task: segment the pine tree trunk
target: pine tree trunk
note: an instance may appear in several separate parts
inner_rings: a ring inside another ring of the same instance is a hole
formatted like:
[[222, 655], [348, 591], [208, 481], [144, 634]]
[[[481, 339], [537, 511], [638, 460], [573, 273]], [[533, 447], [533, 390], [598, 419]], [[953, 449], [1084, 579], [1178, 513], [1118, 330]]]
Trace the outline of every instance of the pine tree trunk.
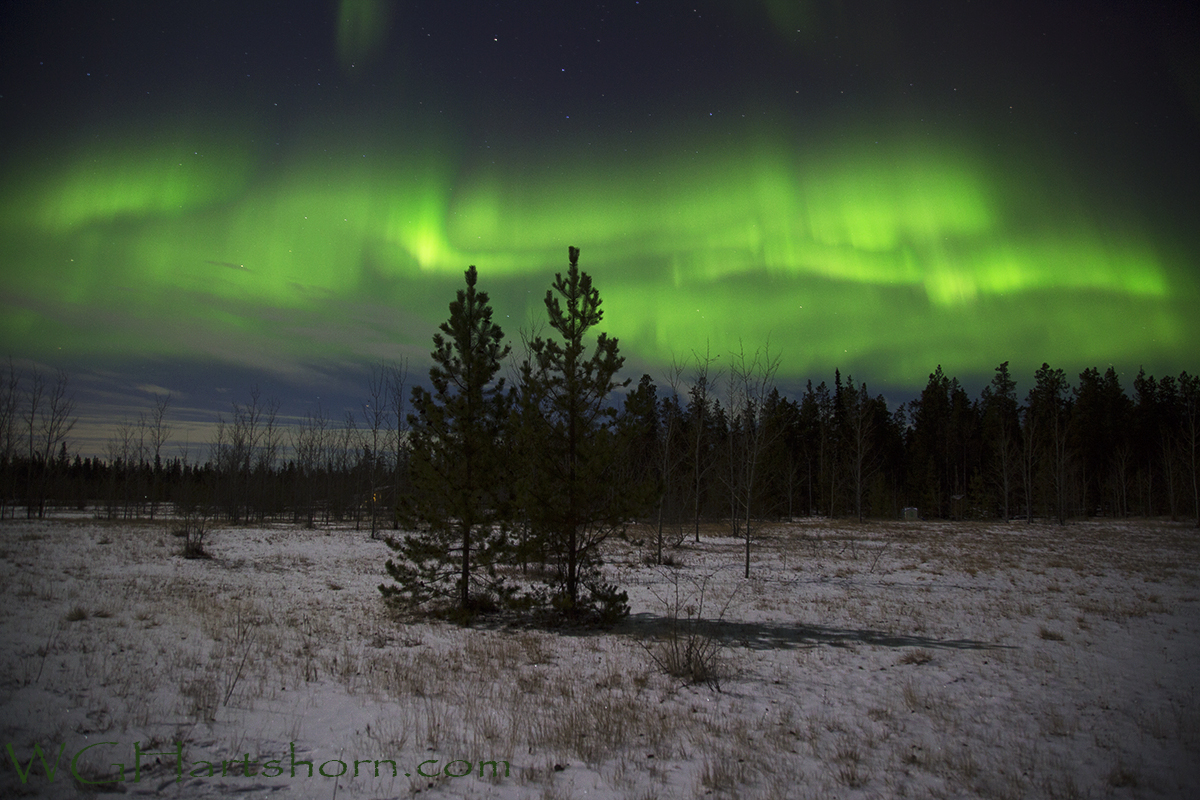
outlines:
[[470, 569], [471, 525], [469, 521], [464, 521], [462, 525], [462, 542], [461, 595], [462, 610], [468, 610], [470, 602], [469, 585]]

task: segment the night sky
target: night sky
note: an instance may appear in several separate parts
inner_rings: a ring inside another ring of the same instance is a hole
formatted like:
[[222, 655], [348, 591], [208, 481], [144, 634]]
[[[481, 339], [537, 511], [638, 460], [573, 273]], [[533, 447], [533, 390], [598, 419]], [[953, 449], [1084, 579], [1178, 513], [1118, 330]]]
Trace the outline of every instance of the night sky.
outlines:
[[784, 388], [830, 379], [836, 366], [896, 401], [913, 397], [937, 365], [977, 390], [1001, 361], [1010, 361], [1023, 396], [1043, 360], [1069, 373], [1115, 365], [1128, 389], [1140, 365], [1155, 374], [1200, 369], [1200, 29], [1186, 3], [701, 0], [694, 2], [208, 2], [7, 2], [0, 13], [0, 357], [70, 374], [81, 417], [72, 448], [102, 454], [108, 423], [150, 408], [154, 393], [172, 393], [174, 436], [200, 455], [209, 422], [257, 385], [292, 418], [320, 404], [336, 418], [362, 406], [370, 364], [407, 359], [417, 377], [427, 373], [431, 338], [472, 263], [511, 341], [543, 317], [542, 297], [573, 244], [604, 299], [605, 329], [619, 339], [629, 378], [702, 350], [769, 347], [780, 355]]

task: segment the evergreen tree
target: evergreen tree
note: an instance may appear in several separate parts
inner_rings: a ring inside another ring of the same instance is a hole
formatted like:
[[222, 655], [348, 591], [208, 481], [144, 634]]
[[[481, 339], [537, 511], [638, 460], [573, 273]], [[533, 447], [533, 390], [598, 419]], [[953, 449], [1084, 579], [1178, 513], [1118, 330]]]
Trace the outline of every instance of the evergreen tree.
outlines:
[[1130, 404], [1121, 387], [1115, 370], [1110, 367], [1102, 377], [1096, 368], [1085, 369], [1079, 376], [1079, 385], [1074, 390], [1074, 406], [1070, 424], [1070, 447], [1077, 454], [1081, 473], [1084, 509], [1088, 515], [1111, 502], [1114, 515], [1122, 511], [1120, 463], [1122, 458], [1128, 458], [1127, 433]]
[[951, 421], [952, 385], [939, 364], [936, 371], [929, 376], [929, 381], [919, 398], [909, 403], [909, 416], [911, 420], [907, 443], [910, 462], [909, 475], [912, 493], [921, 508], [932, 516], [948, 517], [952, 507]]
[[679, 410], [674, 395], [663, 399], [661, 404], [665, 410], [672, 404], [675, 409], [675, 418], [665, 412], [660, 423], [657, 389], [650, 376], [644, 374], [637, 387], [626, 396], [624, 406], [615, 424], [619, 442], [618, 465], [613, 478], [620, 490], [644, 498], [646, 509], [657, 503], [659, 509], [656, 542], [656, 561], [661, 564], [664, 542], [662, 506], [670, 494], [675, 458], [672, 446], [676, 437], [672, 435], [679, 425], [678, 420]]
[[646, 512], [644, 498], [621, 491], [620, 482], [613, 480], [620, 444], [614, 427], [616, 412], [607, 402], [613, 390], [630, 382], [615, 380], [624, 360], [618, 353], [618, 341], [600, 332], [591, 355], [587, 357], [588, 335], [602, 320], [601, 299], [588, 274], [578, 270], [579, 249], [570, 246], [568, 273], [558, 273], [544, 300], [550, 325], [559, 338], [534, 337], [529, 343], [529, 353], [520, 370], [526, 433], [536, 443], [526, 450], [534, 454], [536, 479], [527, 481], [523, 505], [536, 540], [540, 540], [555, 569], [552, 603], [570, 617], [579, 618], [597, 609], [603, 619], [616, 619], [628, 613], [627, 595], [599, 582], [600, 547], [610, 535], [623, 531], [628, 519]]
[[876, 438], [881, 419], [878, 413], [878, 403], [871, 400], [865, 382], [856, 388], [852, 375], [848, 379], [848, 390], [843, 393], [847, 406], [847, 445], [846, 449], [849, 483], [853, 491], [855, 513], [860, 523], [864, 521], [864, 493], [879, 467], [879, 456], [876, 449]]
[[877, 416], [885, 421], [879, 439], [883, 463], [881, 481], [887, 489], [886, 500], [881, 502], [876, 513], [882, 516], [899, 517], [905, 504], [903, 490], [906, 478], [906, 457], [904, 445], [904, 437], [908, 422], [905, 406], [900, 404], [894, 411], [889, 412], [885, 398], [881, 395], [876, 396]]
[[1186, 371], [1180, 374], [1179, 382], [1182, 415], [1179, 433], [1179, 449], [1188, 472], [1196, 522], [1196, 527], [1200, 528], [1200, 376], [1190, 376]]
[[664, 525], [671, 525], [672, 538], [677, 544], [682, 541], [686, 494], [690, 495], [690, 479], [682, 468], [687, 458], [687, 443], [684, 439], [685, 413], [679, 402], [679, 395], [668, 386], [666, 395], [659, 400], [657, 411], [658, 427], [660, 434], [657, 454], [662, 491], [658, 501], [657, 526], [659, 539], [664, 538]]
[[808, 491], [810, 513], [826, 513], [831, 519], [835, 514], [832, 492], [825, 502], [825, 486], [833, 486], [833, 478], [829, 477], [831, 457], [834, 447], [831, 420], [831, 401], [827, 385], [823, 381], [814, 389], [810, 380], [801, 403], [801, 408], [809, 469]]
[[985, 501], [981, 465], [981, 413], [979, 403], [971, 400], [956, 378], [952, 378], [950, 394], [949, 446], [948, 455], [951, 466], [951, 496], [953, 518], [961, 519], [965, 516], [977, 516]]
[[494, 598], [471, 593], [473, 584], [483, 584], [484, 591], [503, 597], [505, 593], [494, 569], [504, 546], [504, 500], [500, 441], [508, 411], [503, 379], [494, 381], [502, 359], [508, 355], [501, 328], [493, 322], [487, 292], [476, 291], [477, 270], [472, 265], [465, 274], [466, 287], [450, 305], [450, 317], [435, 335], [430, 376], [433, 393], [419, 386], [412, 390], [413, 413], [409, 415], [411, 491], [403, 496], [398, 511], [402, 526], [414, 532], [386, 540], [401, 559], [387, 561], [386, 569], [397, 585], [379, 587], [383, 595], [415, 603], [453, 595], [461, 612], [476, 611]]
[[1018, 440], [1019, 428], [1018, 405], [1016, 393], [1016, 381], [1012, 378], [1006, 361], [996, 368], [992, 382], [983, 390], [982, 397], [984, 436], [990, 450], [993, 481], [998, 494], [999, 508], [1003, 519], [1008, 520], [1010, 516], [1010, 502], [1013, 491], [1014, 476], [1020, 457]]
[[1133, 412], [1133, 458], [1136, 464], [1137, 486], [1140, 499], [1141, 513], [1145, 516], [1155, 516], [1156, 459], [1160, 413], [1158, 407], [1158, 383], [1152, 376], [1148, 376], [1143, 367], [1134, 380], [1135, 402]]
[[688, 393], [687, 418], [690, 459], [695, 543], [700, 544], [700, 521], [706, 486], [709, 481], [708, 475], [715, 462], [714, 453], [716, 446], [712, 429], [712, 414], [710, 408], [715, 398], [711, 397], [712, 387], [720, 382], [720, 371], [713, 368], [716, 358], [712, 356], [710, 348], [706, 347], [705, 356], [695, 353], [696, 363], [693, 385]]
[[779, 507], [781, 514], [786, 508], [786, 518], [790, 521], [796, 514], [797, 500], [809, 468], [805, 461], [805, 449], [803, 437], [803, 423], [800, 403], [785, 399], [780, 408], [781, 417], [779, 423], [783, 432], [778, 448], [782, 453], [782, 458], [777, 461], [783, 466], [779, 488], [783, 494]]
[[1070, 500], [1068, 483], [1072, 461], [1072, 453], [1068, 436], [1071, 409], [1070, 386], [1062, 369], [1051, 369], [1048, 364], [1044, 363], [1035, 374], [1035, 385], [1027, 398], [1028, 412], [1040, 433], [1038, 443], [1043, 451], [1044, 473], [1047, 485], [1047, 495], [1051, 498], [1059, 524], [1065, 524]]
[[1178, 433], [1182, 428], [1182, 404], [1178, 384], [1174, 376], [1166, 375], [1159, 380], [1157, 394], [1158, 425], [1157, 442], [1162, 467], [1161, 484], [1166, 493], [1166, 502], [1172, 521], [1178, 519], [1178, 501], [1180, 496], [1182, 467], [1178, 445]]
[[[661, 563], [664, 544], [663, 520], [665, 511], [664, 506], [670, 502], [674, 461], [671, 447], [678, 424], [676, 415], [664, 412], [660, 423], [657, 387], [649, 375], [644, 374], [637, 388], [627, 395], [618, 423], [621, 439], [624, 444], [622, 456], [623, 468], [618, 478], [632, 489], [646, 489], [657, 504], [657, 528], [656, 543], [657, 563]], [[671, 396], [660, 401], [665, 411], [674, 398]]]

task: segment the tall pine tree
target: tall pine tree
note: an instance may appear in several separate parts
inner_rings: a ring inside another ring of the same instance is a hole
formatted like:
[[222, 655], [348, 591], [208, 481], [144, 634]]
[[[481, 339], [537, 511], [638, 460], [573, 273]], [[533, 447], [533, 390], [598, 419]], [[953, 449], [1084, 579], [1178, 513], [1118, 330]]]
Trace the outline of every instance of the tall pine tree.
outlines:
[[1028, 414], [1039, 432], [1038, 443], [1042, 450], [1042, 459], [1045, 466], [1043, 473], [1047, 485], [1045, 494], [1052, 505], [1059, 525], [1066, 524], [1066, 519], [1070, 512], [1069, 506], [1070, 498], [1069, 486], [1073, 455], [1068, 436], [1072, 402], [1070, 392], [1070, 386], [1062, 369], [1052, 369], [1046, 362], [1035, 372], [1035, 386], [1031, 389], [1027, 398]]
[[[505, 485], [500, 446], [508, 409], [503, 379], [494, 379], [508, 351], [501, 328], [493, 322], [487, 293], [476, 290], [477, 270], [472, 265], [465, 274], [466, 287], [450, 305], [450, 317], [435, 335], [430, 376], [433, 393], [419, 386], [412, 390], [413, 413], [409, 415], [411, 491], [403, 497], [398, 512], [402, 526], [412, 532], [386, 541], [401, 558], [387, 561], [386, 570], [397, 584], [379, 587], [384, 596], [417, 604], [438, 597], [453, 597], [462, 612], [474, 612], [504, 592], [494, 569], [503, 548]], [[472, 594], [472, 585], [480, 585], [485, 595]]]
[[622, 442], [615, 428], [616, 410], [608, 403], [612, 391], [629, 383], [615, 380], [624, 360], [618, 353], [618, 341], [599, 332], [590, 356], [586, 355], [591, 331], [602, 321], [601, 299], [588, 274], [578, 269], [579, 248], [570, 247], [568, 273], [558, 273], [545, 299], [550, 325], [558, 337], [531, 339], [527, 358], [521, 367], [521, 392], [525, 435], [534, 440], [525, 451], [538, 454], [530, 466], [537, 478], [525, 482], [524, 512], [553, 569], [552, 602], [570, 617], [580, 618], [596, 610], [604, 620], [628, 614], [626, 594], [600, 582], [600, 547], [611, 534], [622, 531], [630, 518], [645, 511], [646, 493], [624, 491], [616, 474]]
[[990, 448], [991, 468], [990, 472], [997, 495], [997, 506], [1004, 520], [1010, 519], [1010, 500], [1013, 495], [1016, 472], [1020, 463], [1020, 437], [1019, 408], [1016, 392], [1016, 383], [1008, 369], [1009, 362], [1005, 361], [995, 369], [995, 374], [990, 384], [983, 389], [981, 400], [983, 412], [984, 438]]

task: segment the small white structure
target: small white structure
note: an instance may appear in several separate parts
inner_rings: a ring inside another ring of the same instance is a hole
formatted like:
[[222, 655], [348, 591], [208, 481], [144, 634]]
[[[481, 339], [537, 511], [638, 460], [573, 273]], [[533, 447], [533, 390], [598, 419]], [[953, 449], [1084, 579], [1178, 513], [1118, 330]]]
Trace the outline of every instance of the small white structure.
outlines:
[[919, 510], [915, 507], [907, 507], [903, 509], [902, 518], [905, 521], [915, 521], [919, 520]]

